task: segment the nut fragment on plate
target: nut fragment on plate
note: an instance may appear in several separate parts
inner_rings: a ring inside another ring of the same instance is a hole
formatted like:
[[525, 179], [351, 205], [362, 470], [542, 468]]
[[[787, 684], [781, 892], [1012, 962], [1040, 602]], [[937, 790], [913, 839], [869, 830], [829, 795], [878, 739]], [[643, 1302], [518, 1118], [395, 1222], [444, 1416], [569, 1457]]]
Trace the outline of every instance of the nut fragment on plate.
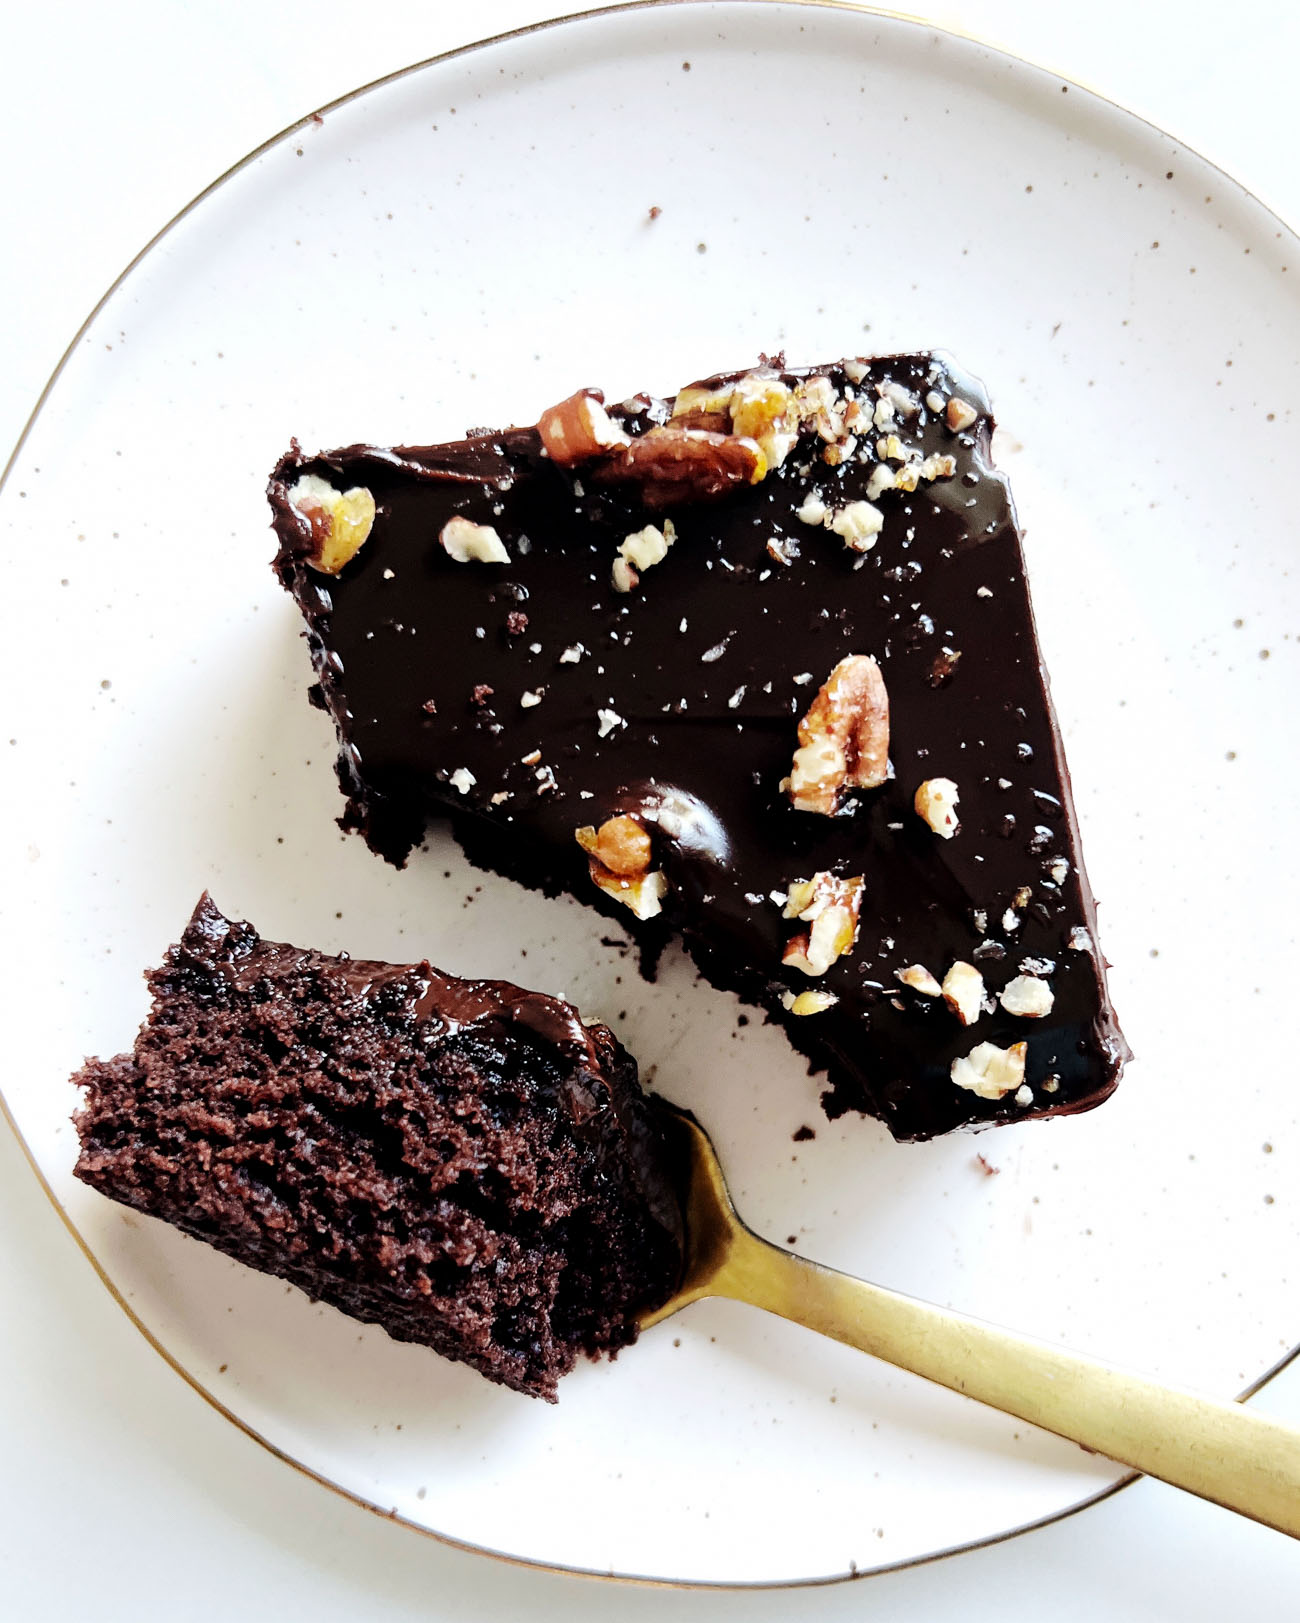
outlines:
[[488, 563], [509, 563], [509, 555], [494, 527], [475, 523], [460, 515], [454, 515], [443, 526], [438, 539], [449, 556], [457, 562], [478, 561]]
[[546, 455], [560, 467], [571, 467], [593, 459], [628, 443], [630, 436], [609, 417], [605, 409], [603, 392], [595, 389], [582, 389], [542, 413], [538, 423], [538, 430]]
[[925, 780], [916, 790], [914, 798], [914, 810], [936, 834], [945, 839], [953, 837], [958, 827], [956, 812], [959, 796], [957, 786], [953, 780], [942, 777]]
[[1004, 1049], [986, 1041], [977, 1045], [968, 1054], [953, 1060], [950, 1071], [951, 1079], [956, 1085], [985, 1099], [998, 1100], [1024, 1086], [1027, 1045], [1022, 1040]]
[[1009, 1014], [1030, 1018], [1042, 1018], [1051, 1012], [1054, 1001], [1054, 994], [1049, 984], [1039, 977], [1031, 974], [1022, 974], [1013, 978], [1000, 994], [1001, 1005]]
[[669, 885], [663, 871], [651, 869], [652, 848], [649, 836], [635, 818], [619, 814], [596, 827], [588, 824], [575, 830], [575, 840], [588, 855], [591, 879], [602, 891], [629, 908], [638, 919], [649, 919], [659, 914]]
[[360, 549], [370, 535], [376, 515], [375, 500], [368, 488], [357, 486], [340, 493], [318, 475], [303, 475], [287, 492], [288, 501], [309, 525], [314, 548], [305, 560], [310, 566], [323, 573], [338, 574]]
[[797, 727], [798, 742], [789, 778], [783, 781], [795, 809], [830, 816], [837, 810], [845, 789], [879, 787], [888, 777], [889, 703], [882, 673], [874, 657], [852, 653], [837, 663]]
[[786, 1011], [797, 1016], [809, 1016], [824, 1012], [838, 1003], [839, 999], [835, 994], [819, 989], [810, 989], [796, 994], [787, 990], [781, 993], [781, 1002]]
[[982, 974], [971, 964], [960, 960], [953, 963], [945, 976], [942, 986], [942, 991], [945, 1001], [965, 1026], [973, 1024], [981, 1014], [985, 988]]
[[790, 886], [783, 914], [786, 919], [798, 919], [809, 924], [811, 929], [792, 936], [784, 949], [782, 962], [810, 976], [823, 975], [836, 960], [850, 951], [856, 939], [864, 881], [862, 876], [842, 877], [828, 871], [819, 871], [811, 880], [795, 882]]

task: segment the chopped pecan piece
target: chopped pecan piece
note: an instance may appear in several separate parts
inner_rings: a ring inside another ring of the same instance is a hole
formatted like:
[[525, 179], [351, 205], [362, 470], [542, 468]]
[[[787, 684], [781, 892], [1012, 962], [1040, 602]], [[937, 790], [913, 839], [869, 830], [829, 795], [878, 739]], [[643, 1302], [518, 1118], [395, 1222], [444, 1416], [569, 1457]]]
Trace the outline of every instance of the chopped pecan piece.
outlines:
[[[627, 535], [618, 548], [618, 555], [635, 573], [638, 580], [640, 574], [663, 560], [676, 539], [676, 530], [671, 519], [665, 519], [661, 528], [649, 524], [636, 532]], [[613, 581], [617, 589], [625, 591], [616, 574]], [[634, 585], [638, 582], [634, 580], [630, 583]]]
[[546, 454], [560, 467], [571, 467], [604, 455], [627, 444], [630, 437], [609, 416], [605, 409], [603, 392], [595, 389], [582, 389], [542, 413], [538, 423], [538, 429]]
[[649, 835], [635, 819], [625, 814], [605, 820], [598, 829], [588, 824], [575, 830], [575, 840], [588, 855], [590, 875], [594, 883], [607, 894], [629, 908], [637, 918], [644, 920], [658, 915], [668, 888], [667, 876], [661, 871], [651, 869], [652, 849]]
[[942, 990], [941, 985], [929, 970], [917, 963], [895, 971], [896, 977], [900, 982], [926, 997], [940, 997]]
[[620, 815], [607, 820], [595, 830], [590, 845], [584, 837], [586, 830], [579, 830], [577, 838], [584, 848], [614, 874], [623, 877], [644, 872], [649, 868], [652, 854], [650, 838], [642, 826], [630, 816]]
[[796, 994], [788, 990], [781, 993], [781, 1004], [788, 1012], [800, 1017], [818, 1014], [826, 1011], [837, 1004], [839, 1000], [835, 994], [819, 989], [809, 989]]
[[626, 907], [640, 920], [647, 920], [661, 914], [662, 902], [669, 888], [666, 876], [661, 870], [654, 870], [643, 874], [622, 878], [613, 875], [598, 865], [592, 865], [592, 878], [599, 888]]
[[929, 686], [937, 688], [949, 681], [954, 673], [961, 656], [961, 651], [944, 646], [934, 658], [926, 677]]
[[672, 424], [676, 427], [700, 429], [727, 434], [733, 430], [731, 410], [734, 391], [731, 387], [711, 391], [696, 384], [680, 390], [672, 405]]
[[889, 704], [881, 669], [873, 658], [856, 653], [845, 657], [835, 667], [798, 726], [799, 748], [795, 751], [791, 774], [786, 783], [794, 808], [830, 816], [835, 812], [846, 789], [879, 787], [888, 776]]
[[322, 573], [337, 574], [354, 557], [369, 536], [376, 516], [376, 506], [371, 492], [364, 487], [354, 487], [344, 492], [337, 491], [325, 480], [315, 475], [303, 475], [287, 492], [289, 502], [309, 526], [314, 550], [305, 558], [309, 565]]
[[953, 963], [947, 973], [942, 984], [942, 995], [948, 1005], [964, 1025], [971, 1025], [978, 1019], [982, 1011], [985, 989], [982, 975], [972, 964], [958, 960]]
[[790, 388], [778, 379], [751, 372], [740, 379], [734, 389], [730, 406], [732, 433], [750, 437], [760, 446], [769, 468], [780, 467], [797, 441], [800, 417], [795, 397]]
[[782, 961], [810, 976], [823, 975], [837, 959], [850, 951], [856, 939], [864, 881], [862, 876], [843, 878], [828, 871], [820, 871], [809, 881], [797, 881], [790, 886], [784, 910], [784, 918], [796, 918], [809, 924], [811, 929], [794, 935], [786, 944]]
[[842, 439], [845, 433], [843, 410], [845, 402], [836, 394], [829, 378], [823, 375], [816, 375], [798, 382], [795, 389], [796, 408], [802, 421], [809, 424], [824, 442], [834, 442]]
[[969, 1054], [953, 1061], [950, 1070], [951, 1080], [958, 1086], [986, 1099], [999, 1100], [1008, 1093], [1017, 1092], [1024, 1086], [1027, 1046], [1022, 1040], [1005, 1049], [985, 1041], [975, 1046]]
[[978, 411], [963, 399], [955, 396], [948, 400], [945, 410], [945, 421], [949, 431], [958, 432], [968, 429], [978, 421], [979, 415]]
[[793, 391], [779, 379], [759, 370], [742, 375], [735, 383], [716, 390], [692, 385], [680, 391], [673, 404], [672, 426], [715, 431], [753, 439], [761, 448], [768, 468], [780, 467], [797, 440], [800, 417]]
[[1046, 981], [1032, 974], [1022, 974], [1013, 978], [1002, 991], [999, 1000], [1006, 1011], [1014, 1015], [1030, 1018], [1042, 1018], [1051, 1012], [1054, 1000], [1053, 991]]
[[620, 554], [614, 557], [611, 568], [611, 583], [616, 591], [625, 594], [633, 590], [639, 583], [639, 574], [626, 558]]
[[650, 429], [595, 465], [589, 474], [593, 482], [633, 487], [646, 507], [655, 510], [718, 498], [741, 486], [762, 480], [768, 464], [757, 442], [747, 437], [669, 425]]
[[952, 838], [958, 827], [956, 812], [959, 796], [957, 786], [953, 780], [943, 777], [925, 780], [916, 790], [914, 798], [914, 810], [936, 834], [945, 839]]
[[442, 528], [439, 539], [446, 553], [457, 562], [507, 563], [510, 557], [494, 527], [473, 522], [459, 514], [449, 518]]
[[830, 518], [830, 528], [843, 539], [847, 547], [854, 551], [864, 553], [872, 549], [883, 526], [883, 514], [879, 508], [863, 499], [849, 503], [833, 512]]

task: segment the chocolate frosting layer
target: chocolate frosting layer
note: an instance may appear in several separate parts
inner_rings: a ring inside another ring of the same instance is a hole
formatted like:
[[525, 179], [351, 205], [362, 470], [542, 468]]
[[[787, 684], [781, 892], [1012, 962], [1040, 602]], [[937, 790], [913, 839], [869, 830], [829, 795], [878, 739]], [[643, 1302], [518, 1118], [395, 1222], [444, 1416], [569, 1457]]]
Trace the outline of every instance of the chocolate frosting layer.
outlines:
[[[984, 388], [941, 355], [918, 354], [795, 371], [777, 365], [755, 369], [792, 386], [817, 375], [868, 412], [901, 387], [920, 407], [859, 437], [846, 459], [832, 465], [813, 426], [762, 481], [667, 507], [677, 539], [629, 592], [615, 589], [610, 568], [625, 537], [666, 516], [632, 481], [602, 479], [602, 464], [557, 467], [532, 427], [472, 435], [457, 444], [382, 450], [364, 445], [308, 457], [295, 444], [270, 481], [279, 575], [304, 612], [320, 696], [338, 727], [345, 820], [400, 865], [432, 818], [448, 818], [470, 858], [536, 887], [570, 891], [633, 930], [649, 953], [676, 931], [710, 979], [763, 1006], [829, 1079], [826, 1110], [878, 1115], [900, 1139], [1093, 1106], [1110, 1093], [1128, 1053], [1108, 999], [1064, 759], [1037, 642], [1008, 484], [989, 459], [992, 418]], [[837, 662], [852, 653], [877, 659], [890, 697], [892, 774], [881, 787], [849, 793], [834, 817], [794, 810], [785, 791], [800, 719]], [[817, 873], [864, 878], [857, 943], [816, 979], [781, 961], [794, 926], [774, 898]], [[626, 812], [644, 826], [668, 886], [661, 916], [641, 922], [595, 887], [574, 831]], [[370, 538], [336, 577], [312, 569], [313, 534], [290, 494], [303, 475], [370, 491], [378, 508]], [[953, 1083], [950, 1066], [980, 1041], [1002, 1046], [1027, 1041], [1026, 1096], [985, 1099]], [[993, 1005], [967, 1028], [944, 1003], [900, 985], [897, 970], [921, 964], [940, 980], [958, 959], [980, 969]], [[870, 493], [877, 439], [892, 432], [913, 456], [955, 458], [953, 475]], [[799, 517], [811, 495], [833, 512], [871, 495], [885, 522], [869, 551], [853, 551], [834, 530]], [[919, 783], [941, 776], [958, 784], [960, 831], [941, 840], [912, 808]], [[457, 562], [439, 540], [455, 515], [496, 532], [508, 563]], [[1055, 1002], [1043, 1019], [1012, 1015], [993, 999], [1022, 971], [1048, 981]], [[641, 395], [608, 412], [635, 441], [669, 418], [670, 404]], [[817, 988], [838, 1000], [810, 1017], [787, 1012], [782, 997]], [[952, 398], [971, 406], [974, 420], [954, 432], [945, 408]], [[734, 372], [698, 386], [717, 391], [743, 375]]]

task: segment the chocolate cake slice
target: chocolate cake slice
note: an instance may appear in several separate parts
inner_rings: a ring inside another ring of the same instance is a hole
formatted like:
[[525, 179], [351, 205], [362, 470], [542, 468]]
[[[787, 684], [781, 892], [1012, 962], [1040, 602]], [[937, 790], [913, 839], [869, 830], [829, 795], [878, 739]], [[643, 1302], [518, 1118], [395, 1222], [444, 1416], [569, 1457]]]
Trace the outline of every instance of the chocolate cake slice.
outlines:
[[652, 955], [675, 931], [710, 981], [762, 1006], [829, 1081], [825, 1109], [879, 1116], [900, 1140], [1093, 1107], [1112, 1091], [1128, 1053], [1107, 994], [1062, 747], [1045, 682], [1009, 489], [990, 461], [991, 412], [983, 388], [943, 356], [918, 353], [793, 371], [781, 359], [690, 386], [668, 401], [641, 395], [609, 408], [597, 390], [580, 390], [527, 428], [475, 432], [459, 443], [390, 450], [359, 446], [309, 457], [295, 443], [270, 480], [280, 578], [301, 606], [322, 702], [338, 729], [345, 823], [401, 865], [431, 819], [447, 819], [471, 860], [537, 888], [569, 892], [621, 920]]
[[682, 1267], [682, 1220], [666, 1144], [638, 1084], [636, 1064], [603, 1024], [584, 1025], [570, 1004], [502, 982], [456, 979], [425, 964], [395, 965], [330, 956], [262, 940], [250, 924], [228, 921], [205, 894], [180, 942], [149, 977], [155, 1004], [131, 1054], [88, 1062], [73, 1080], [88, 1091], [75, 1120], [82, 1144], [76, 1176], [111, 1198], [155, 1216], [401, 1340], [420, 1343], [520, 1392], [555, 1400], [557, 1382], [582, 1354], [612, 1354], [635, 1339], [637, 1312], [668, 1300]]

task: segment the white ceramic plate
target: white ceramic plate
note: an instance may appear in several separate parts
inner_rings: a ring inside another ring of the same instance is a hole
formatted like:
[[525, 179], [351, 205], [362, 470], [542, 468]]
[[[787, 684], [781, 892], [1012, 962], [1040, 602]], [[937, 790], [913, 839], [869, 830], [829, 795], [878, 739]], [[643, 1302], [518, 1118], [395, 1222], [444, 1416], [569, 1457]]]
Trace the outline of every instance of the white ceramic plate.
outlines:
[[[1289, 839], [1299, 782], [1286, 714], [1300, 656], [1300, 585], [1293, 574], [1300, 247], [1266, 210], [1199, 157], [1074, 84], [916, 23], [837, 9], [723, 4], [628, 10], [530, 32], [414, 69], [272, 142], [185, 215], [119, 284], [75, 347], [3, 490], [8, 785], [3, 982], [10, 993], [8, 1105], [56, 1199], [128, 1309], [194, 1383], [272, 1447], [361, 1500], [445, 1536], [533, 1562], [682, 1581], [792, 1582], [847, 1575], [998, 1536], [1087, 1501], [1119, 1477], [1109, 1464], [739, 1305], [700, 1304], [610, 1365], [578, 1370], [552, 1410], [353, 1323], [75, 1185], [68, 1075], [84, 1054], [125, 1048], [147, 1006], [140, 973], [176, 935], [202, 886], [273, 937], [532, 981], [611, 1019], [665, 1093], [694, 1107], [714, 1132], [741, 1208], [762, 1232], [881, 1282], [1226, 1395], [1255, 1382], [1300, 1339], [1297, 1097], [1282, 1025], [1295, 977], [1296, 880]], [[1037, 611], [1065, 728], [1117, 1000], [1138, 1058], [1116, 1099], [1087, 1117], [899, 1148], [873, 1122], [821, 1120], [816, 1087], [783, 1043], [670, 959], [658, 986], [643, 985], [599, 918], [475, 874], [443, 837], [400, 875], [338, 832], [328, 726], [304, 701], [309, 673], [293, 607], [271, 579], [263, 478], [292, 433], [309, 445], [451, 438], [468, 423], [523, 420], [578, 383], [662, 389], [783, 345], [799, 363], [861, 351], [946, 345], [992, 386], [1028, 540]]]

